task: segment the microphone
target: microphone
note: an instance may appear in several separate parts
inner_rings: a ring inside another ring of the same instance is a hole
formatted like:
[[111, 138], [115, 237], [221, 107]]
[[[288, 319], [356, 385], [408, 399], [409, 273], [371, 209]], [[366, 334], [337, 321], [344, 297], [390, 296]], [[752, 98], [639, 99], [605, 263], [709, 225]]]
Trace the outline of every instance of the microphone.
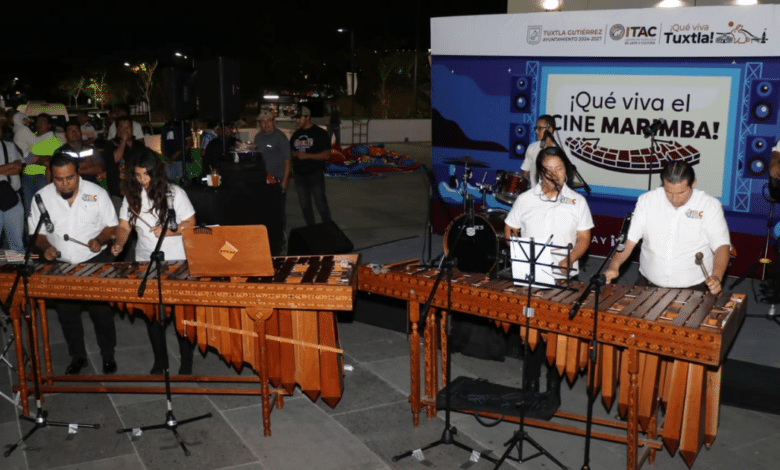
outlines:
[[629, 212], [623, 220], [623, 221], [619, 236], [617, 240], [617, 246], [616, 251], [620, 252], [624, 251], [626, 243], [628, 230], [629, 230], [633, 214], [632, 212]]
[[39, 210], [41, 214], [40, 218], [44, 221], [46, 228], [47, 232], [52, 233], [54, 230], [54, 226], [46, 209], [41, 198], [40, 194], [35, 194], [34, 198]]
[[172, 192], [169, 188], [166, 193], [167, 207], [167, 215], [169, 227], [168, 227], [171, 232], [175, 232], [178, 228], [178, 225], [176, 221], [176, 216], [175, 211], [173, 207], [173, 197]]
[[664, 118], [660, 118], [654, 121], [651, 125], [643, 129], [643, 134], [644, 132], [645, 138], [655, 134], [662, 125], [666, 122]]

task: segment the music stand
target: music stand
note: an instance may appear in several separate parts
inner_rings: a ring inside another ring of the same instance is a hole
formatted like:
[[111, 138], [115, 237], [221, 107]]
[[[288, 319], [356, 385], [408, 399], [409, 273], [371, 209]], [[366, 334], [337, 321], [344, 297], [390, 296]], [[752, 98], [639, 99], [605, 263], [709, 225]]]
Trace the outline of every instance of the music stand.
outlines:
[[[570, 256], [571, 245], [564, 247], [556, 247], [550, 243], [554, 237], [550, 236], [546, 243], [535, 242], [533, 238], [527, 239], [511, 237], [513, 273], [515, 272], [514, 263], [529, 264], [529, 270], [526, 279], [518, 279], [513, 276], [515, 284], [527, 284], [527, 303], [523, 310], [523, 314], [525, 318], [526, 338], [523, 347], [525, 361], [529, 356], [530, 318], [534, 316], [534, 310], [531, 306], [532, 292], [534, 286], [561, 289], [571, 289], [565, 286], [536, 282], [536, 269], [538, 264], [555, 270], [556, 265], [552, 263], [539, 263], [540, 258], [548, 248], [553, 247], [567, 250]], [[508, 459], [521, 463], [543, 455], [563, 470], [567, 470], [567, 468], [531, 437], [524, 428], [525, 422], [525, 399], [528, 393], [523, 389], [528, 381], [528, 367], [524, 364], [522, 374], [522, 389], [521, 399], [516, 405], [520, 410], [518, 429], [508, 441], [503, 444], [507, 448], [493, 469], [498, 469], [504, 461]], [[523, 443], [526, 441], [538, 450], [536, 454], [523, 458]], [[513, 458], [509, 455], [516, 447], [518, 451], [518, 456]], [[523, 248], [523, 244], [528, 245], [528, 252]], [[540, 249], [536, 252], [537, 245]], [[567, 279], [569, 274], [567, 270]]]
[[164, 423], [133, 428], [123, 428], [116, 431], [120, 434], [130, 432], [139, 437], [144, 431], [158, 429], [167, 429], [171, 431], [183, 450], [186, 456], [190, 456], [191, 454], [177, 430], [178, 426], [199, 420], [212, 417], [211, 413], [177, 421], [173, 413], [173, 409], [167, 345], [164, 335], [165, 329], [165, 308], [162, 293], [162, 278], [164, 253], [160, 250], [169, 226], [173, 221], [172, 216], [174, 211], [168, 211], [167, 221], [162, 225], [162, 231], [155, 248], [151, 255], [150, 264], [138, 290], [138, 296], [143, 297], [147, 282], [154, 265], [156, 270], [155, 274], [157, 279], [158, 295], [158, 311], [157, 320], [163, 333], [162, 350], [163, 357], [164, 379], [166, 391], [167, 408]]

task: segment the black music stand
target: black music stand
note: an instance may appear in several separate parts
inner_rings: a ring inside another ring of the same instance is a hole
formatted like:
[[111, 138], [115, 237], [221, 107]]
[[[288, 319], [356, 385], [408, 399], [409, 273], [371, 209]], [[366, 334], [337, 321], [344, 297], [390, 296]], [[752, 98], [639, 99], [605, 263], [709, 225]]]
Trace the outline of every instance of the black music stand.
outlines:
[[4, 454], [5, 458], [10, 456], [12, 452], [38, 430], [49, 426], [75, 428], [87, 428], [100, 429], [100, 424], [91, 424], [69, 423], [48, 420], [48, 412], [42, 408], [42, 393], [40, 389], [39, 368], [39, 363], [36, 353], [35, 338], [33, 334], [34, 322], [29, 294], [29, 279], [33, 272], [32, 266], [29, 264], [32, 248], [44, 221], [44, 217], [40, 216], [25, 255], [23, 263], [18, 268], [16, 278], [4, 305], [5, 312], [9, 312], [18, 286], [19, 279], [23, 279], [24, 293], [24, 313], [30, 349], [30, 362], [33, 375], [34, 390], [37, 412], [35, 419], [24, 415], [19, 415], [20, 419], [34, 423], [34, 427], [27, 432], [16, 442], [8, 447]]
[[[410, 450], [392, 457], [391, 461], [395, 462], [420, 452], [442, 445], [452, 445], [475, 454], [476, 450], [454, 439], [458, 429], [451, 425], [451, 365], [452, 347], [451, 308], [452, 276], [452, 270], [457, 266], [457, 260], [450, 256], [443, 256], [439, 266], [439, 272], [433, 286], [430, 294], [423, 308], [421, 318], [426, 318], [441, 281], [446, 273], [447, 279], [447, 308], [445, 314], [445, 328], [447, 340], [447, 352], [445, 370], [446, 381], [445, 400], [445, 423], [443, 432], [439, 439], [417, 449]], [[492, 456], [480, 454], [480, 457], [492, 462], [497, 462]], [[460, 229], [456, 238], [456, 245], [465, 228], [465, 224]]]
[[155, 248], [151, 255], [151, 261], [138, 290], [138, 296], [143, 297], [147, 281], [154, 264], [156, 271], [158, 294], [158, 315], [157, 320], [163, 333], [162, 352], [164, 359], [164, 377], [166, 391], [167, 407], [164, 423], [133, 428], [124, 428], [116, 430], [119, 434], [131, 432], [135, 435], [148, 430], [161, 429], [167, 429], [171, 431], [183, 450], [186, 456], [190, 456], [191, 454], [177, 430], [178, 426], [199, 420], [212, 417], [211, 413], [177, 421], [173, 413], [173, 409], [167, 345], [164, 335], [165, 329], [165, 308], [162, 295], [162, 274], [164, 254], [161, 250], [162, 243], [167, 233], [167, 229], [172, 221], [172, 211], [168, 211], [167, 221], [162, 226], [162, 231]]
[[[563, 470], [568, 469], [524, 430], [525, 423], [526, 391], [522, 389], [521, 400], [515, 404], [520, 410], [518, 429], [504, 445], [507, 449], [496, 463], [495, 470], [507, 459], [522, 463], [543, 455]], [[533, 238], [526, 240], [509, 240], [517, 242], [520, 249], [527, 259], [516, 259], [512, 256], [512, 262], [517, 262], [529, 263], [529, 271], [527, 279], [517, 279], [516, 282], [527, 283], [527, 304], [524, 308], [526, 335], [530, 334], [530, 318], [534, 316], [534, 310], [531, 306], [532, 290], [535, 285], [539, 287], [540, 283], [536, 283], [535, 275], [538, 260], [544, 250], [551, 246], [552, 235], [547, 243], [543, 244], [540, 252], [536, 254], [536, 244]], [[523, 444], [527, 440], [538, 452], [527, 457], [523, 456]], [[524, 388], [527, 382], [528, 367], [524, 364], [522, 374], [522, 383]], [[529, 358], [528, 335], [523, 346], [524, 358]], [[546, 287], [568, 290], [568, 287], [555, 285], [541, 284]], [[518, 457], [510, 457], [511, 452], [516, 448], [518, 452]], [[527, 254], [521, 244], [528, 244], [529, 248]], [[554, 269], [553, 264], [541, 264]], [[566, 247], [570, 256], [571, 245]], [[567, 279], [569, 272], [567, 270]]]

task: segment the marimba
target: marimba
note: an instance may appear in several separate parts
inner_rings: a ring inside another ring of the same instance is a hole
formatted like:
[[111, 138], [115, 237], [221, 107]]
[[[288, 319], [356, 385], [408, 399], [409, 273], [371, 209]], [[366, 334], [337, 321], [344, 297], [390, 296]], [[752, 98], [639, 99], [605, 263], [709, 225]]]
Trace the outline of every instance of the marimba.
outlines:
[[[597, 432], [592, 437], [625, 443], [627, 447], [627, 469], [637, 469], [647, 457], [653, 463], [655, 451], [665, 446], [673, 454], [678, 450], [690, 468], [702, 444], [709, 448], [717, 435], [721, 365], [745, 315], [746, 297], [741, 294], [715, 296], [691, 290], [635, 287], [611, 284], [603, 288], [599, 303], [598, 360], [594, 370], [596, 390], [600, 390], [605, 406], [610, 409], [617, 396], [618, 409], [627, 422], [596, 419], [594, 424], [625, 429], [626, 436]], [[569, 309], [587, 286], [579, 281], [571, 283], [572, 290], [534, 290], [530, 304], [535, 310], [526, 332], [523, 309], [527, 304], [527, 288], [515, 286], [511, 280], [492, 280], [485, 274], [455, 272], [451, 294], [452, 310], [489, 318], [506, 330], [513, 324], [521, 325], [521, 336], [528, 339], [531, 349], [540, 345], [540, 338], [546, 337], [547, 360], [572, 382], [580, 371], [588, 366], [588, 347], [593, 335], [594, 295], [590, 296], [574, 319], [569, 319]], [[424, 320], [425, 398], [420, 397], [419, 335], [420, 305], [427, 301], [438, 272], [421, 266], [415, 260], [386, 266], [360, 266], [358, 289], [408, 301], [410, 326], [411, 400], [414, 426], [418, 426], [420, 410], [427, 408], [429, 418], [435, 416], [438, 387], [437, 340], [447, 343], [443, 321], [436, 325], [433, 308]], [[583, 429], [557, 423], [526, 419], [527, 424], [582, 435]], [[447, 284], [443, 281], [433, 299], [433, 307], [447, 308]], [[555, 416], [583, 421], [582, 415], [559, 411]], [[657, 421], [661, 405], [666, 411], [661, 427]], [[445, 361], [446, 344], [441, 344], [441, 362]], [[640, 444], [646, 447], [643, 456], [636, 455]], [[648, 438], [639, 440], [640, 428]]]
[[[162, 269], [162, 295], [168, 313], [175, 312], [176, 331], [198, 344], [202, 351], [211, 346], [238, 371], [247, 363], [256, 373], [257, 377], [203, 377], [175, 376], [171, 379], [178, 382], [190, 381], [247, 383], [259, 383], [259, 389], [233, 388], [173, 388], [172, 393], [223, 394], [257, 394], [262, 395], [264, 434], [270, 435], [270, 396], [277, 398], [277, 407], [283, 406], [282, 396], [291, 393], [297, 384], [312, 401], [320, 397], [333, 408], [343, 393], [343, 362], [334, 310], [353, 310], [359, 254], [329, 256], [281, 257], [274, 259], [275, 275], [266, 277], [190, 278], [186, 261], [166, 261]], [[138, 289], [149, 263], [36, 263], [29, 284], [30, 295], [40, 315], [44, 349], [43, 354], [44, 370], [39, 374], [41, 391], [48, 392], [164, 393], [164, 388], [122, 387], [99, 385], [60, 386], [54, 382], [110, 382], [159, 381], [160, 377], [119, 375], [69, 376], [52, 374], [45, 299], [66, 299], [109, 302], [129, 311], [140, 309], [152, 319], [156, 318], [158, 291], [155, 272], [151, 272], [144, 297], [138, 298]], [[16, 347], [23, 412], [29, 415], [28, 388], [21, 341], [17, 341]], [[20, 281], [11, 312], [15, 336], [21, 338], [21, 309], [23, 289]], [[15, 265], [2, 265], [0, 269], [0, 292], [7, 297], [15, 278]], [[37, 349], [37, 329], [32, 329]], [[278, 388], [271, 391], [268, 383]]]

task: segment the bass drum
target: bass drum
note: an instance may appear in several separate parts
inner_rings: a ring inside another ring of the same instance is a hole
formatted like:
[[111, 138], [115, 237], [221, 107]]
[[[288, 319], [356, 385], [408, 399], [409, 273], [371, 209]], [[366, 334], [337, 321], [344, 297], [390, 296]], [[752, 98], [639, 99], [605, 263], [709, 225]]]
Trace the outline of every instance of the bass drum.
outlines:
[[473, 227], [468, 227], [468, 216], [464, 214], [456, 218], [448, 227], [444, 234], [444, 253], [457, 259], [457, 267], [460, 271], [480, 273], [488, 273], [495, 267], [499, 260], [500, 249], [499, 244], [499, 237], [503, 237], [504, 221], [508, 211], [501, 209], [491, 209], [486, 212], [475, 214]]

